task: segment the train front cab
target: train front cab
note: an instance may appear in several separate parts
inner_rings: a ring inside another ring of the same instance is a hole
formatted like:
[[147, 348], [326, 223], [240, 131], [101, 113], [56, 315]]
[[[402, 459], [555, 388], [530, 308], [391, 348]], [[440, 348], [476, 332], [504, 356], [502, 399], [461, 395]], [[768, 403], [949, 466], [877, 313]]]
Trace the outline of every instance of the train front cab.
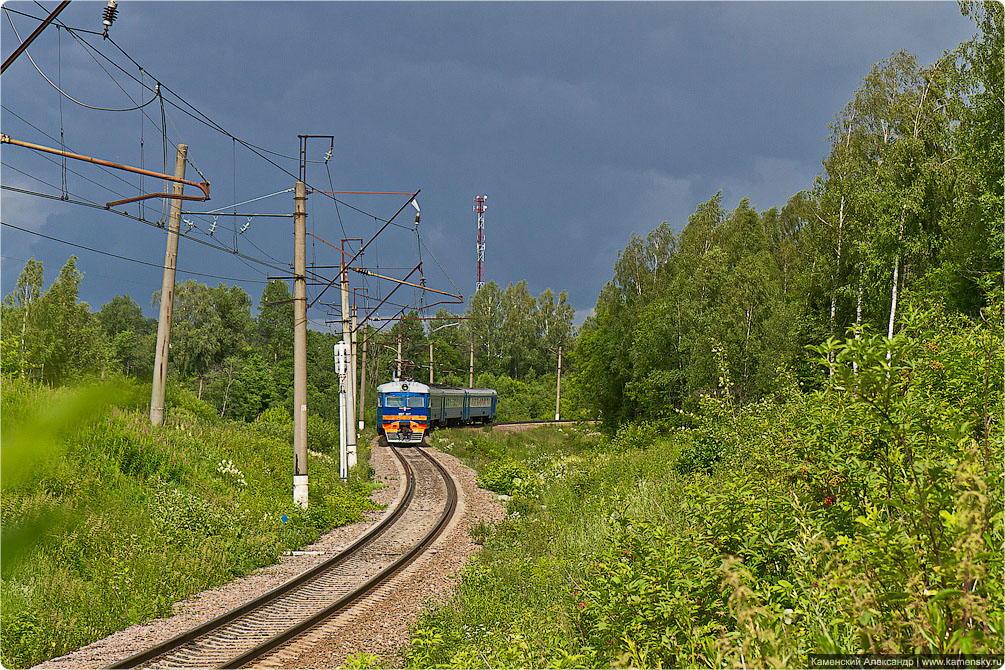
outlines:
[[430, 425], [429, 390], [424, 384], [413, 382], [391, 382], [378, 386], [378, 429], [391, 444], [417, 444], [421, 442]]

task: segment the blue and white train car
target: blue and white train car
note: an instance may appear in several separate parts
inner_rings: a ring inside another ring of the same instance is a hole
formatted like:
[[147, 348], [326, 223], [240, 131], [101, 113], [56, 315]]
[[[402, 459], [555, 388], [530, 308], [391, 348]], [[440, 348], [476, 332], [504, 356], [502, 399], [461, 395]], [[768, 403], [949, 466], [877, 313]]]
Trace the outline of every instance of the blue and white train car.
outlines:
[[379, 385], [377, 402], [378, 430], [392, 444], [415, 444], [421, 442], [425, 434], [435, 426], [442, 426], [492, 422], [496, 415], [497, 395], [494, 390], [482, 388], [461, 388], [432, 385], [411, 381], [395, 381]]

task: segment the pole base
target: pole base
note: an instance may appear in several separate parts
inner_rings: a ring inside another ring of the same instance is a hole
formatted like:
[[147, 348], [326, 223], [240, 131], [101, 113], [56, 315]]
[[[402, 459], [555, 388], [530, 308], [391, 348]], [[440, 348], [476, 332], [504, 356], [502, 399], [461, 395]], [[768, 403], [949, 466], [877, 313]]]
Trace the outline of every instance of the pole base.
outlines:
[[304, 509], [308, 509], [308, 475], [294, 475], [293, 494], [293, 500], [294, 504]]
[[560, 415], [561, 414], [557, 413], [555, 415], [555, 421], [560, 421]]
[[346, 457], [347, 468], [351, 469], [353, 467], [357, 464], [357, 453], [355, 444], [347, 445], [347, 459]]
[[358, 430], [362, 431], [364, 428], [364, 422], [365, 421], [361, 420], [359, 421], [358, 422]]

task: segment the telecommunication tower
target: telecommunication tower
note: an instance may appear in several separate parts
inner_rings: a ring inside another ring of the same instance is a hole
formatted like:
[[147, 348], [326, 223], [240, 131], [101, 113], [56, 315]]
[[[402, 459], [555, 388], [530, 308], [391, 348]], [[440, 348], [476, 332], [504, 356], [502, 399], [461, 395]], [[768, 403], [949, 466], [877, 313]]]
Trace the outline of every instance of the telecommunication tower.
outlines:
[[487, 199], [487, 195], [479, 195], [474, 197], [473, 211], [477, 214], [477, 227], [476, 250], [477, 267], [476, 268], [476, 293], [484, 284], [484, 252], [485, 248], [484, 229], [484, 214], [487, 208], [485, 202]]

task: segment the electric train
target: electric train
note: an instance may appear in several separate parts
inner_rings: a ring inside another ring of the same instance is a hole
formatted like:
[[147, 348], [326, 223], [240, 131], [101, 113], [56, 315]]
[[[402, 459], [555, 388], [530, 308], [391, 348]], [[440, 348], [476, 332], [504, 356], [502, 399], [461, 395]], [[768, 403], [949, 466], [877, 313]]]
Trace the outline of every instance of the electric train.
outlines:
[[497, 403], [497, 392], [486, 388], [463, 388], [425, 384], [413, 381], [392, 381], [378, 386], [377, 411], [378, 432], [393, 444], [416, 444], [421, 442], [424, 436], [436, 426], [444, 426], [491, 422], [496, 417]]

